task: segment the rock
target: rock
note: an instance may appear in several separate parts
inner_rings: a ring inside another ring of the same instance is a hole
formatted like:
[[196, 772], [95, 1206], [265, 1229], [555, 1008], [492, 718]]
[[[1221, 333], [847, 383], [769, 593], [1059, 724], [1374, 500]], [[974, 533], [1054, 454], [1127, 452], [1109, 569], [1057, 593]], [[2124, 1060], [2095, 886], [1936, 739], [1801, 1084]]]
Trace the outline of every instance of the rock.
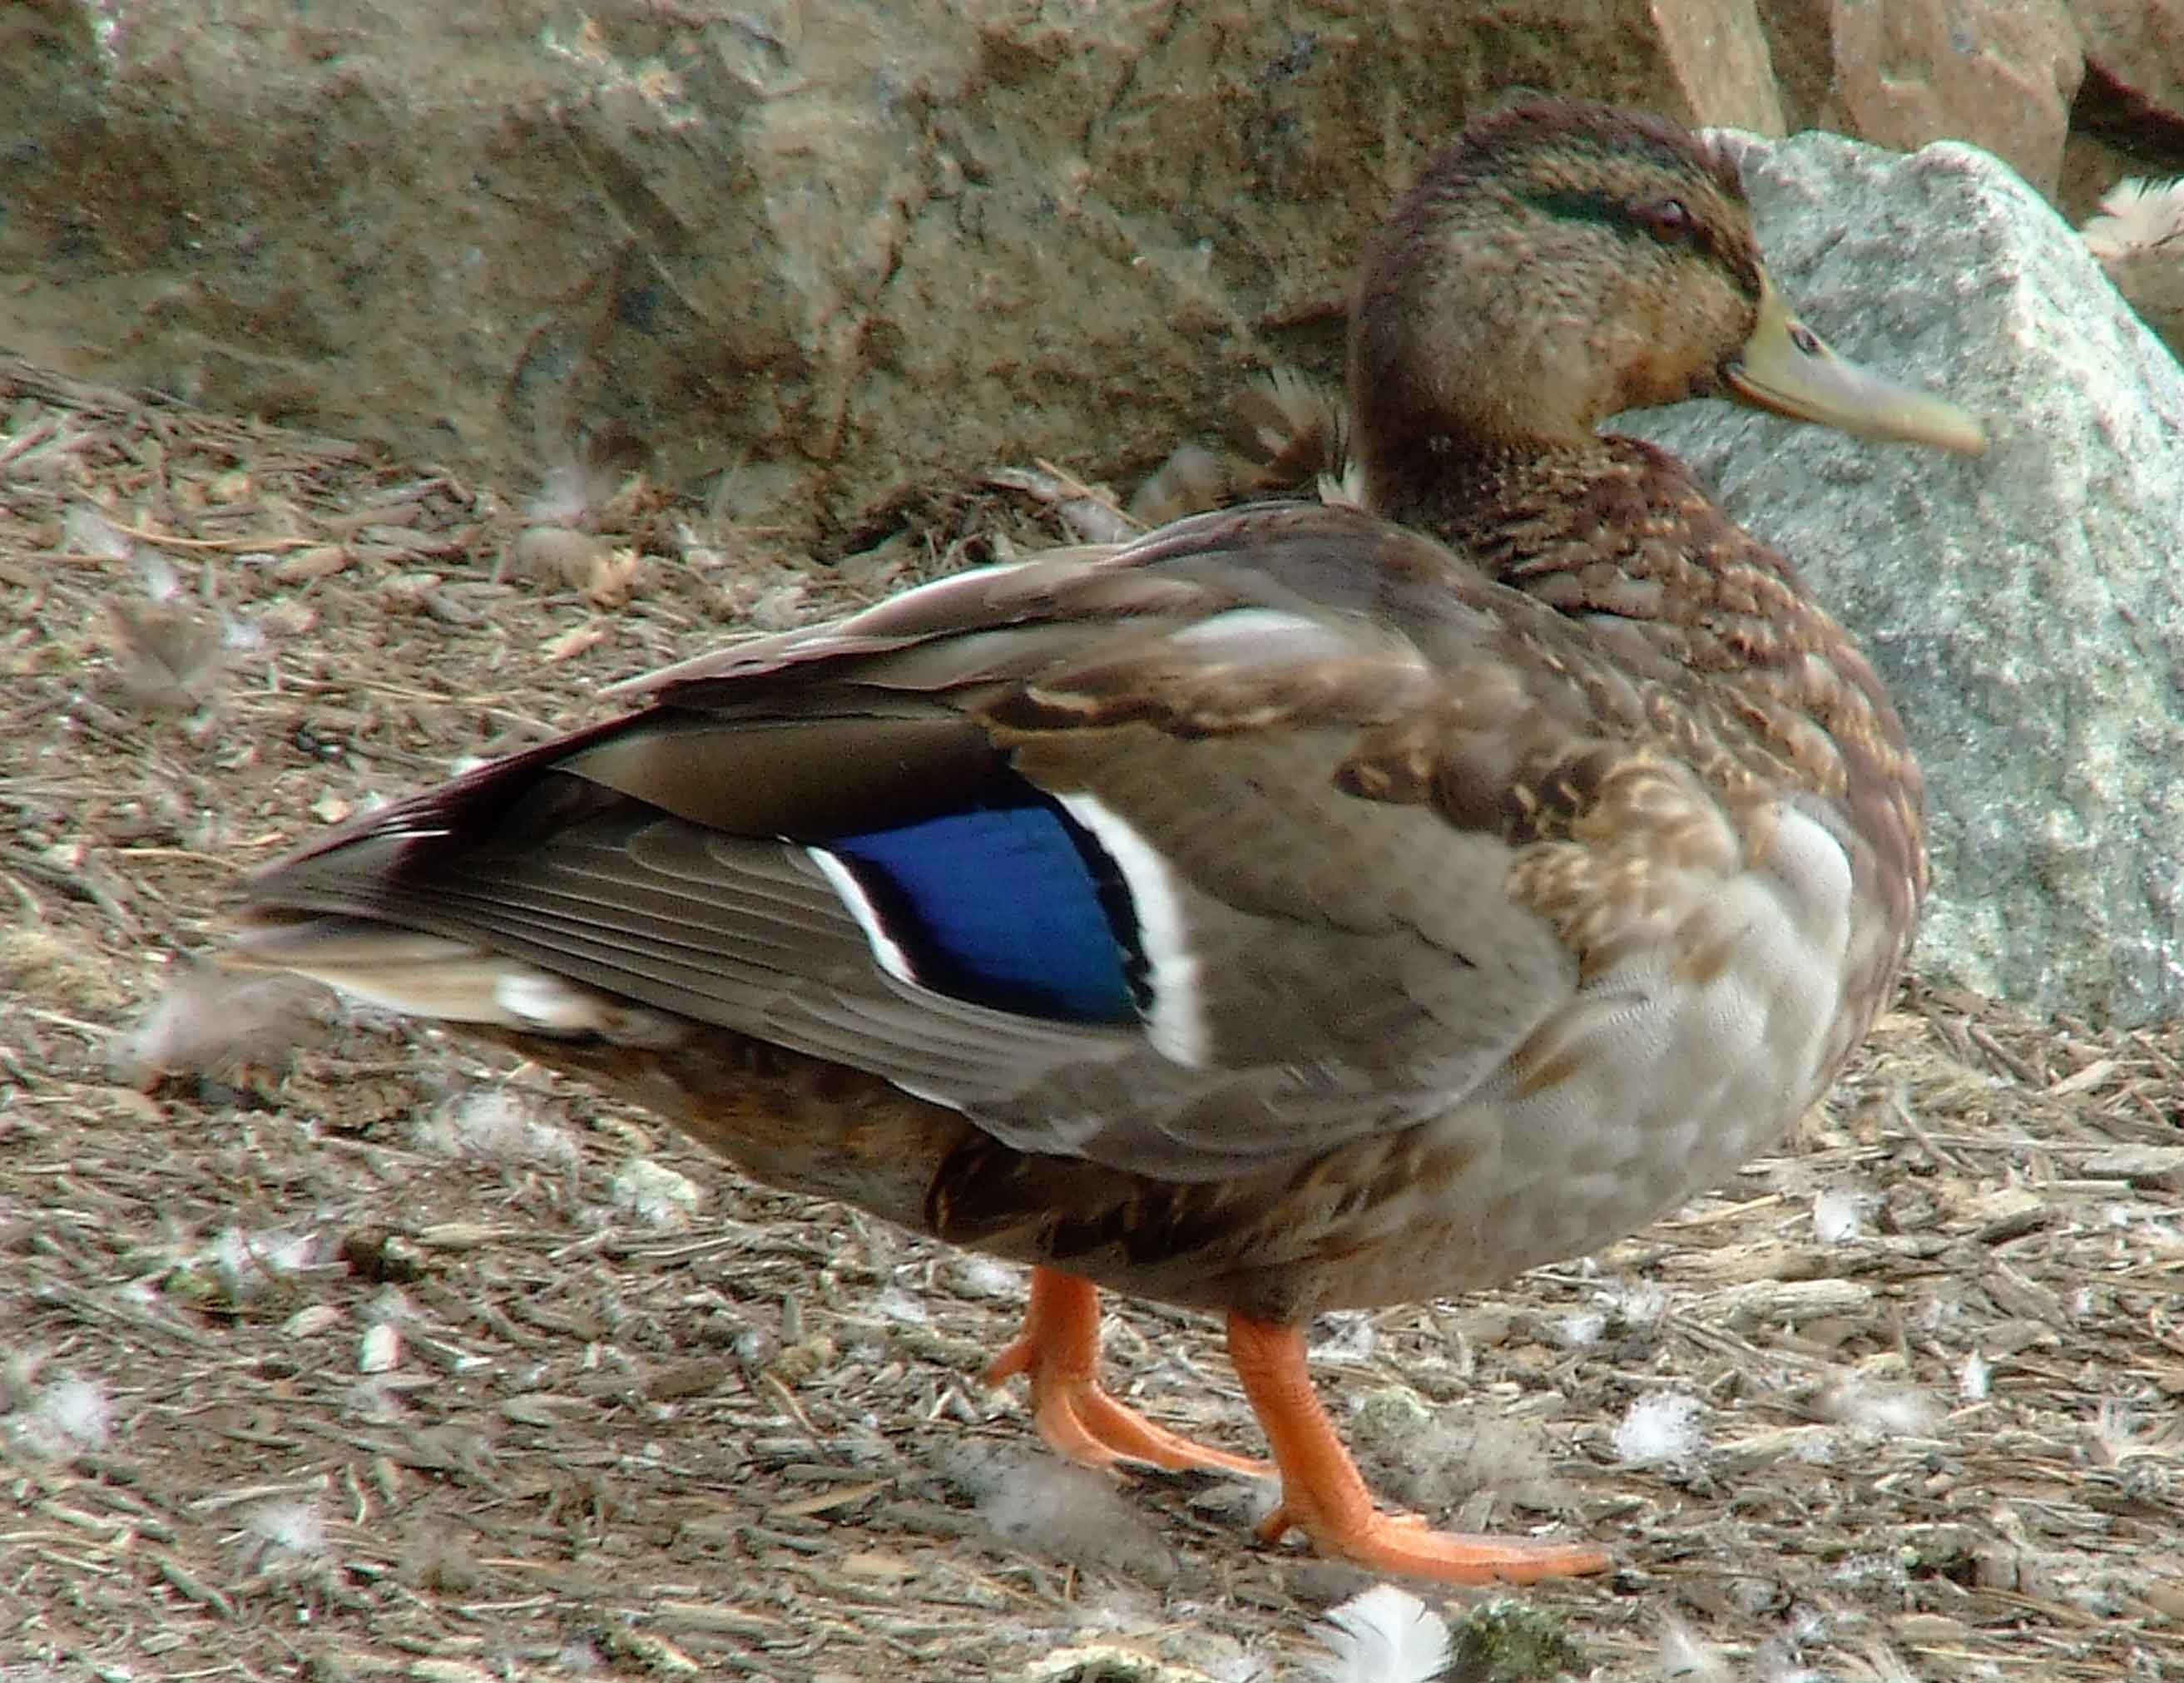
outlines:
[[2082, 39], [2087, 65], [2140, 108], [2171, 124], [2184, 122], [2184, 0], [2069, 0], [2070, 9]]
[[1822, 127], [1906, 151], [1945, 137], [1965, 141], [1997, 153], [2044, 192], [2053, 192], [2061, 170], [2065, 136], [2084, 64], [2076, 28], [2064, 0], [1897, 0], [1878, 6], [1864, 0], [1766, 0], [1762, 11], [1790, 130]]
[[1742, 522], [1795, 554], [1826, 602], [1858, 632], [1898, 700], [1928, 773], [1936, 883], [1914, 967], [2042, 1011], [2060, 1008], [2127, 1023], [2184, 1011], [2184, 569], [2178, 566], [2180, 509], [2184, 509], [2184, 371], [2128, 310], [2078, 237], [2020, 181], [1981, 153], [1946, 143], [1904, 158], [1827, 135], [1750, 147], [1745, 167], [1772, 270], [1814, 326], [1847, 354], [1947, 393], [1987, 425], [1991, 448], [1975, 461], [1855, 440], [1708, 404], [1624, 425], [1685, 454]]
[[1362, 10], [1333, 0], [1029, 5], [1016, 0], [600, 0], [584, 7], [522, 0], [489, 8], [389, 0], [300, 10], [289, 0], [229, 0], [218, 8], [42, 0], [0, 10], [0, 109], [20, 115], [0, 157], [0, 274], [8, 286], [7, 348], [52, 365], [386, 443], [524, 488], [583, 436], [635, 435], [671, 483], [726, 474], [724, 504], [749, 525], [844, 545], [928, 488], [1043, 455], [1107, 473], [1145, 465], [1232, 390], [1238, 372], [1328, 343], [1359, 239], [1425, 150], [1503, 89], [1524, 85], [1656, 103], [1683, 118], [1779, 131], [1781, 119], [1751, 0], [1507, 0], [1494, 5], [1407, 0]]

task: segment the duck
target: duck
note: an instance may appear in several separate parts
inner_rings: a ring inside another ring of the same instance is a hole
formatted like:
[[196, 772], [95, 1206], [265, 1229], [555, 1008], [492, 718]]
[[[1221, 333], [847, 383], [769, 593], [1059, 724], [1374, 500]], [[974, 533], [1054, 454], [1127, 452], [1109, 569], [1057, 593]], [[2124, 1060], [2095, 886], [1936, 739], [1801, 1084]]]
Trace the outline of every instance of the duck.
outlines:
[[[1842, 360], [1791, 312], [1766, 274], [1733, 160], [1664, 118], [1591, 103], [1530, 98], [1478, 118], [1429, 159], [1366, 246], [1351, 310], [1346, 395], [1358, 503], [1265, 502], [1201, 513], [1118, 543], [1072, 546], [941, 578], [833, 621], [732, 643], [623, 688], [627, 711], [363, 816], [246, 882], [231, 961], [292, 972], [502, 1045], [659, 1113], [748, 1175], [1030, 1268], [1025, 1319], [983, 1377], [1026, 1379], [1037, 1432], [1075, 1462], [1278, 1478], [1279, 1502], [1257, 1530], [1370, 1570], [1454, 1583], [1520, 1582], [1606, 1570], [1609, 1554], [1583, 1540], [1452, 1533], [1376, 1503], [1308, 1374], [1306, 1332], [1315, 1315], [1451, 1296], [1604, 1246], [1727, 1176], [1825, 1095], [1899, 977], [1928, 883], [1920, 772], [1880, 676], [1783, 554], [1739, 527], [1672, 454], [1597, 429], [1621, 410], [1709, 397], [1854, 433], [1977, 454], [1981, 429], [1955, 405]], [[1194, 1441], [1131, 1408], [1100, 1381], [1102, 1290], [1215, 1312], [1268, 1457]]]

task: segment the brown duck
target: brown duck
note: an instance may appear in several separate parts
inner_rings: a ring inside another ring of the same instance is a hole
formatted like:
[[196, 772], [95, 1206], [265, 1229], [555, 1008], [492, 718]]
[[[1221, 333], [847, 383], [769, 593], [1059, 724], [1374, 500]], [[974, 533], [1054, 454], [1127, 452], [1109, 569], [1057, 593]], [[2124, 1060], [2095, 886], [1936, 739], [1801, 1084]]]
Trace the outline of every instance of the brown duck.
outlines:
[[1100, 1388], [1097, 1287], [1217, 1311], [1282, 1485], [1266, 1538], [1301, 1529], [1323, 1552], [1373, 1569], [1468, 1581], [1600, 1570], [1595, 1547], [1446, 1534], [1377, 1511], [1306, 1376], [1303, 1328], [1315, 1312], [1453, 1294], [1607, 1244], [1730, 1173], [1823, 1094], [1897, 978], [1926, 884], [1919, 776], [1881, 682], [1782, 555], [1738, 529], [1669, 454], [1594, 429], [1619, 410], [1713, 395], [1858, 432], [1977, 451], [1980, 432], [1955, 409], [1846, 365], [1786, 312], [1766, 279], [1734, 168], [1666, 121], [1594, 105], [1534, 102], [1482, 119], [1432, 160], [1369, 245], [1353, 313], [1348, 393], [1369, 510], [1275, 504], [1188, 519], [1119, 548], [1067, 550], [927, 585], [844, 621], [734, 645], [642, 682], [640, 711], [482, 768], [349, 826], [253, 880], [239, 956], [474, 1029], [655, 1108], [755, 1176], [1034, 1267], [1026, 1324], [986, 1375], [1028, 1374], [1041, 1434], [1078, 1461], [1269, 1471], [1160, 1429]]

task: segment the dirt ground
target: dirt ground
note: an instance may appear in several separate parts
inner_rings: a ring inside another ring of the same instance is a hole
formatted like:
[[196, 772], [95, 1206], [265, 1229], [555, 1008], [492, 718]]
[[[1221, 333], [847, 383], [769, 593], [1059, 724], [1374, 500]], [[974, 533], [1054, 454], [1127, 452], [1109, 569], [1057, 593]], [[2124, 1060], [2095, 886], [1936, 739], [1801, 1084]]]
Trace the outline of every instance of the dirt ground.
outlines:
[[[599, 712], [595, 690], [750, 624], [782, 625], [1056, 533], [1034, 499], [986, 487], [939, 499], [877, 549], [826, 567], [621, 477], [603, 454], [526, 502], [340, 444], [0, 368], [0, 1678], [744, 1676], [778, 1679], [1283, 1679], [1324, 1675], [1315, 1621], [1362, 1579], [1248, 1535], [1266, 1495], [1246, 1482], [1153, 1476], [1125, 1485], [1054, 1464], [1012, 1394], [985, 1392], [976, 1371], [1013, 1326], [1018, 1273], [743, 1181], [649, 1117], [434, 1032], [288, 990], [220, 993], [187, 979], [237, 872], [362, 805]], [[1500, 1597], [1424, 1591], [1462, 1630], [1546, 1636], [1529, 1659], [1478, 1636], [1460, 1677], [2073, 1679], [2184, 1676], [2184, 1030], [2103, 1034], [1912, 986], [1802, 1137], [1653, 1231], [1492, 1294], [1323, 1323], [1316, 1370], [1379, 1488], [1457, 1524], [1580, 1534], [1613, 1548], [1613, 1575]], [[1251, 1419], [1206, 1318], [1116, 1302], [1110, 1378], [1157, 1418], [1250, 1448]]]

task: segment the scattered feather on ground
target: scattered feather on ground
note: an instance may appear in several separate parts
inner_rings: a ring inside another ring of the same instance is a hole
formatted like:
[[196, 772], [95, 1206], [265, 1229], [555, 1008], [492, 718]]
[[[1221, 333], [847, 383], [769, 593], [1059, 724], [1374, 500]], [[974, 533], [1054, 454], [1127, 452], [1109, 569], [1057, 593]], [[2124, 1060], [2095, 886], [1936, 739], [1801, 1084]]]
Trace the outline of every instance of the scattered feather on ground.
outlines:
[[1329, 1652], [1317, 1674], [1322, 1683], [1430, 1683], [1441, 1676], [1451, 1654], [1447, 1622], [1408, 1591], [1382, 1583], [1330, 1609], [1316, 1634]]

